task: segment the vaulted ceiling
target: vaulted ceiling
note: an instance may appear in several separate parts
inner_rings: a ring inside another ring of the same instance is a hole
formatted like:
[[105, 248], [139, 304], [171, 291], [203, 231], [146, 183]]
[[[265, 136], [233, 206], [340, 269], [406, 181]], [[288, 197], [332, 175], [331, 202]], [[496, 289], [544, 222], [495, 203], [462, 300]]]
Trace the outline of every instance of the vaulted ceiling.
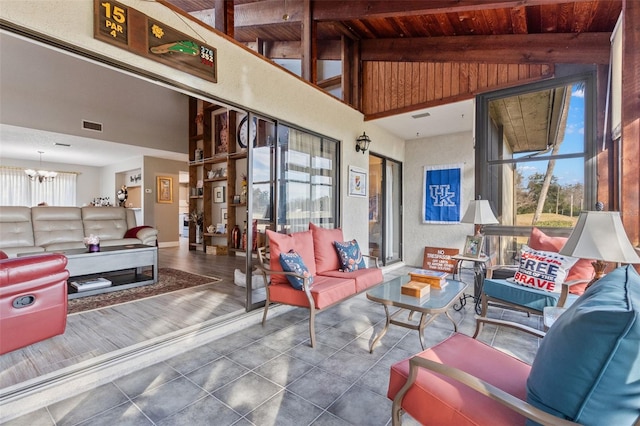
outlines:
[[[558, 64], [605, 64], [609, 62], [609, 38], [622, 9], [622, 0], [592, 1], [520, 0], [232, 0], [158, 0], [190, 14], [272, 59], [301, 59], [302, 77], [323, 88], [339, 85], [344, 101], [361, 110], [369, 120], [472, 98], [478, 93], [552, 77]], [[343, 74], [323, 81], [317, 81], [317, 60], [341, 60]]]

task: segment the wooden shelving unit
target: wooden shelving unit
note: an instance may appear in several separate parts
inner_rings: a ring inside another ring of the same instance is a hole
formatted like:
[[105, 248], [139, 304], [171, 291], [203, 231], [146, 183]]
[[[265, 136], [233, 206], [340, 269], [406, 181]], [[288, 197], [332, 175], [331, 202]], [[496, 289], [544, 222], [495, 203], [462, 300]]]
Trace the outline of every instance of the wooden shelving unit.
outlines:
[[[189, 249], [207, 251], [207, 246], [227, 246], [229, 255], [235, 255], [239, 250], [233, 247], [231, 239], [231, 231], [238, 222], [237, 216], [246, 216], [246, 203], [233, 203], [234, 196], [240, 194], [238, 179], [242, 174], [246, 174], [246, 160], [238, 167], [239, 160], [247, 159], [247, 151], [239, 150], [236, 143], [237, 113], [224, 107], [194, 98], [189, 99], [189, 212], [203, 212], [203, 223], [201, 229], [201, 239], [197, 242], [195, 226], [190, 221], [189, 234]], [[218, 223], [225, 223], [222, 214], [223, 209], [227, 210], [226, 233], [207, 232], [207, 228], [212, 225], [216, 228]], [[213, 196], [214, 188], [225, 187], [225, 199], [223, 203], [214, 202]]]

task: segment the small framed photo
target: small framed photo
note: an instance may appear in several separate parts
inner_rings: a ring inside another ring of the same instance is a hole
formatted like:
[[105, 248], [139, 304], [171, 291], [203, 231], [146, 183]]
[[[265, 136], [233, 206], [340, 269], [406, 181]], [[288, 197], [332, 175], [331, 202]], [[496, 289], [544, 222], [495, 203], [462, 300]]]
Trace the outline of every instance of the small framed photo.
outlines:
[[222, 203], [225, 201], [224, 197], [225, 191], [225, 187], [223, 186], [217, 186], [219, 187], [214, 187], [213, 198], [213, 202], [216, 203]]
[[220, 223], [219, 222], [216, 226], [216, 233], [219, 234], [225, 234], [226, 232], [226, 224]]
[[234, 195], [233, 198], [233, 204], [240, 204], [240, 195]]
[[222, 208], [221, 211], [221, 218], [222, 222], [226, 224], [228, 217], [227, 208]]
[[348, 195], [355, 197], [367, 197], [367, 173], [365, 170], [350, 166], [349, 167], [349, 176], [348, 180], [349, 186], [349, 190]]
[[463, 256], [473, 258], [480, 258], [482, 250], [484, 241], [484, 236], [468, 236], [467, 235], [463, 253]]
[[172, 192], [173, 194], [172, 177], [157, 176], [157, 203], [165, 203], [172, 204]]

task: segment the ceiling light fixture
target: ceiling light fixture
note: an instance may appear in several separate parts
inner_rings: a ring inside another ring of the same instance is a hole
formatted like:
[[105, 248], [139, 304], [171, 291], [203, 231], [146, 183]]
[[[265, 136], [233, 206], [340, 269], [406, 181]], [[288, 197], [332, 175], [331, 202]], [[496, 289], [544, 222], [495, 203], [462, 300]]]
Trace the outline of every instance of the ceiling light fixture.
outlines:
[[288, 13], [286, 11], [286, 0], [284, 0], [284, 12], [282, 18], [284, 21], [288, 21], [290, 17]]
[[25, 174], [33, 181], [37, 180], [38, 182], [42, 183], [43, 181], [48, 182], [52, 181], [57, 175], [57, 172], [53, 171], [48, 171], [41, 169], [42, 157], [43, 151], [37, 151], [40, 155], [40, 170], [26, 169]]

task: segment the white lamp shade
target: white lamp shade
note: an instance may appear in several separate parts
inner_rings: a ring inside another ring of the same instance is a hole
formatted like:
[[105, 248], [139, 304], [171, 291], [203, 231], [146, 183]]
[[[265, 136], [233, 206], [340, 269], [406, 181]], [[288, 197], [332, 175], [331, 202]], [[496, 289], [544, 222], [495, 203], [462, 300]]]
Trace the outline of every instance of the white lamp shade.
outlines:
[[581, 213], [574, 229], [564, 247], [560, 250], [560, 254], [581, 258], [599, 260], [607, 262], [632, 263], [640, 263], [640, 258], [630, 242], [623, 227], [619, 212], [605, 211], [589, 211]]
[[461, 220], [462, 223], [470, 223], [480, 225], [491, 224], [495, 224], [499, 223], [492, 210], [488, 200], [484, 200], [472, 200], [469, 204], [467, 211]]

